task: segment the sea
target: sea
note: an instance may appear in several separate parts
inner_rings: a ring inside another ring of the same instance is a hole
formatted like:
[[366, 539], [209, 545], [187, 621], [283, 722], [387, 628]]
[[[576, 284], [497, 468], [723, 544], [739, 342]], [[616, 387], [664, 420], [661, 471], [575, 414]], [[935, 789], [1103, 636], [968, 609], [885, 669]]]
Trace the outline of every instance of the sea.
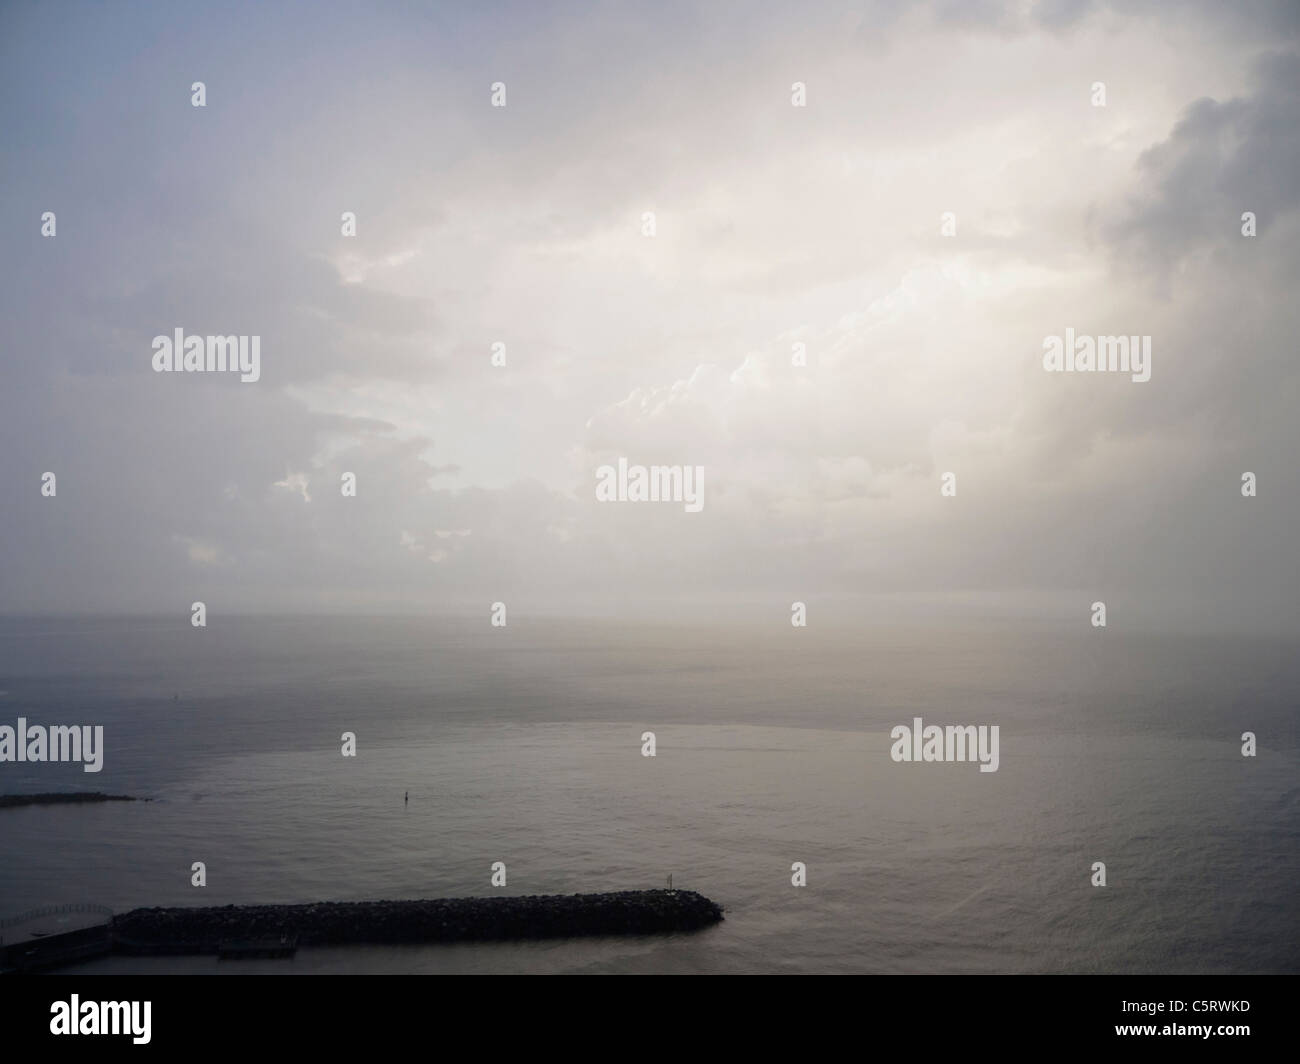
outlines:
[[[195, 629], [188, 617], [0, 618], [0, 723], [103, 725], [103, 771], [88, 774], [77, 764], [0, 763], [0, 793], [80, 790], [132, 795], [148, 801], [0, 809], [0, 917], [66, 901], [113, 908], [596, 892], [666, 887], [696, 890], [725, 907], [725, 921], [701, 932], [658, 937], [299, 950], [293, 959], [232, 961], [206, 957], [106, 957], [77, 967], [89, 973], [1271, 973], [1300, 971], [1300, 649], [1294, 640], [1120, 632], [1039, 620], [789, 625], [788, 614], [713, 622], [517, 616], [495, 629], [486, 612], [474, 617], [217, 616]], [[999, 727], [999, 769], [981, 773], [978, 763], [895, 762], [890, 731], [919, 717], [927, 724]], [[1256, 736], [1256, 756], [1243, 756], [1243, 732]], [[343, 757], [344, 732], [355, 735], [355, 756]], [[206, 885], [192, 885], [195, 861], [204, 864]], [[505, 864], [505, 886], [491, 883], [496, 862]]]

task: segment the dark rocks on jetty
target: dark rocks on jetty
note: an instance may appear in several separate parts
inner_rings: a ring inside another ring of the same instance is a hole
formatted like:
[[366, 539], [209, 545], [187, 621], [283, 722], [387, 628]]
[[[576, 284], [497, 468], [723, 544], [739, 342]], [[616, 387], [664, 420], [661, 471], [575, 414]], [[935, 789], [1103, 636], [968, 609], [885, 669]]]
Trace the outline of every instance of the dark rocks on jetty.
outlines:
[[325, 902], [309, 904], [137, 909], [113, 918], [112, 927], [115, 951], [129, 953], [216, 953], [223, 942], [295, 940], [299, 946], [316, 946], [531, 939], [601, 935], [634, 935], [694, 931], [722, 920], [722, 908], [693, 891], [659, 889], [595, 894], [355, 902]]
[[132, 796], [106, 794], [98, 792], [53, 792], [33, 794], [14, 794], [0, 795], [0, 808], [36, 805], [122, 801], [147, 801], [151, 799], [139, 799]]

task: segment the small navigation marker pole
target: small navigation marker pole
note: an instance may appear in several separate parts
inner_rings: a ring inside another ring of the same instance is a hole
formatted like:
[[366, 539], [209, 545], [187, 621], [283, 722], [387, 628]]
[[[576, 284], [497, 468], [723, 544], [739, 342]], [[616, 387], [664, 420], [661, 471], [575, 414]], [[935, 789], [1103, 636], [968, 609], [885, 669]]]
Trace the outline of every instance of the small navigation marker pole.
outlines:
[[673, 874], [669, 873], [667, 879], [667, 889], [672, 890], [672, 875]]
[[409, 803], [409, 791], [404, 792], [404, 805]]

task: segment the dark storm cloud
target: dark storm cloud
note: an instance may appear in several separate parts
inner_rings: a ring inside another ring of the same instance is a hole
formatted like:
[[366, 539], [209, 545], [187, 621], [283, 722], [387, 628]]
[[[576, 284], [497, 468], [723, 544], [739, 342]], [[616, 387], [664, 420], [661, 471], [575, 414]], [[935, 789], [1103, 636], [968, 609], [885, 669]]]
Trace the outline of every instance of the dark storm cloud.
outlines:
[[1190, 105], [1167, 139], [1145, 151], [1139, 160], [1138, 192], [1127, 209], [1109, 222], [1106, 235], [1126, 253], [1139, 252], [1147, 268], [1175, 269], [1184, 255], [1207, 245], [1242, 247], [1242, 212], [1254, 212], [1262, 238], [1300, 204], [1300, 53], [1269, 54], [1258, 61], [1255, 78], [1256, 90], [1251, 96], [1223, 101], [1203, 98]]

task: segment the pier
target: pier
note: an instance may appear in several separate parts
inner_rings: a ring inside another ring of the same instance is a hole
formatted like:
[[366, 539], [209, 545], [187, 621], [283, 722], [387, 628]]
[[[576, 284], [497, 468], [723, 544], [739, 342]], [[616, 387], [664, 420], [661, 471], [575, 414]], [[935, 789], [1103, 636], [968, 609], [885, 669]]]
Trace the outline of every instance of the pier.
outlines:
[[359, 944], [399, 944], [657, 934], [698, 930], [722, 920], [722, 908], [694, 891], [650, 890], [593, 894], [319, 903], [311, 904], [137, 909], [113, 919], [114, 950], [129, 953], [218, 953], [222, 943], [295, 941], [299, 947]]
[[58, 966], [110, 953], [112, 947], [112, 910], [104, 906], [74, 903], [41, 907], [0, 921], [0, 973], [29, 971]]
[[0, 922], [0, 971], [23, 971], [60, 966], [111, 952], [130, 955], [214, 955], [224, 959], [291, 957], [299, 947], [501, 941], [600, 936], [635, 936], [699, 931], [724, 919], [722, 908], [694, 891], [658, 889], [590, 894], [557, 895], [207, 907], [140, 908], [116, 916], [101, 906], [81, 905], [49, 907]]

